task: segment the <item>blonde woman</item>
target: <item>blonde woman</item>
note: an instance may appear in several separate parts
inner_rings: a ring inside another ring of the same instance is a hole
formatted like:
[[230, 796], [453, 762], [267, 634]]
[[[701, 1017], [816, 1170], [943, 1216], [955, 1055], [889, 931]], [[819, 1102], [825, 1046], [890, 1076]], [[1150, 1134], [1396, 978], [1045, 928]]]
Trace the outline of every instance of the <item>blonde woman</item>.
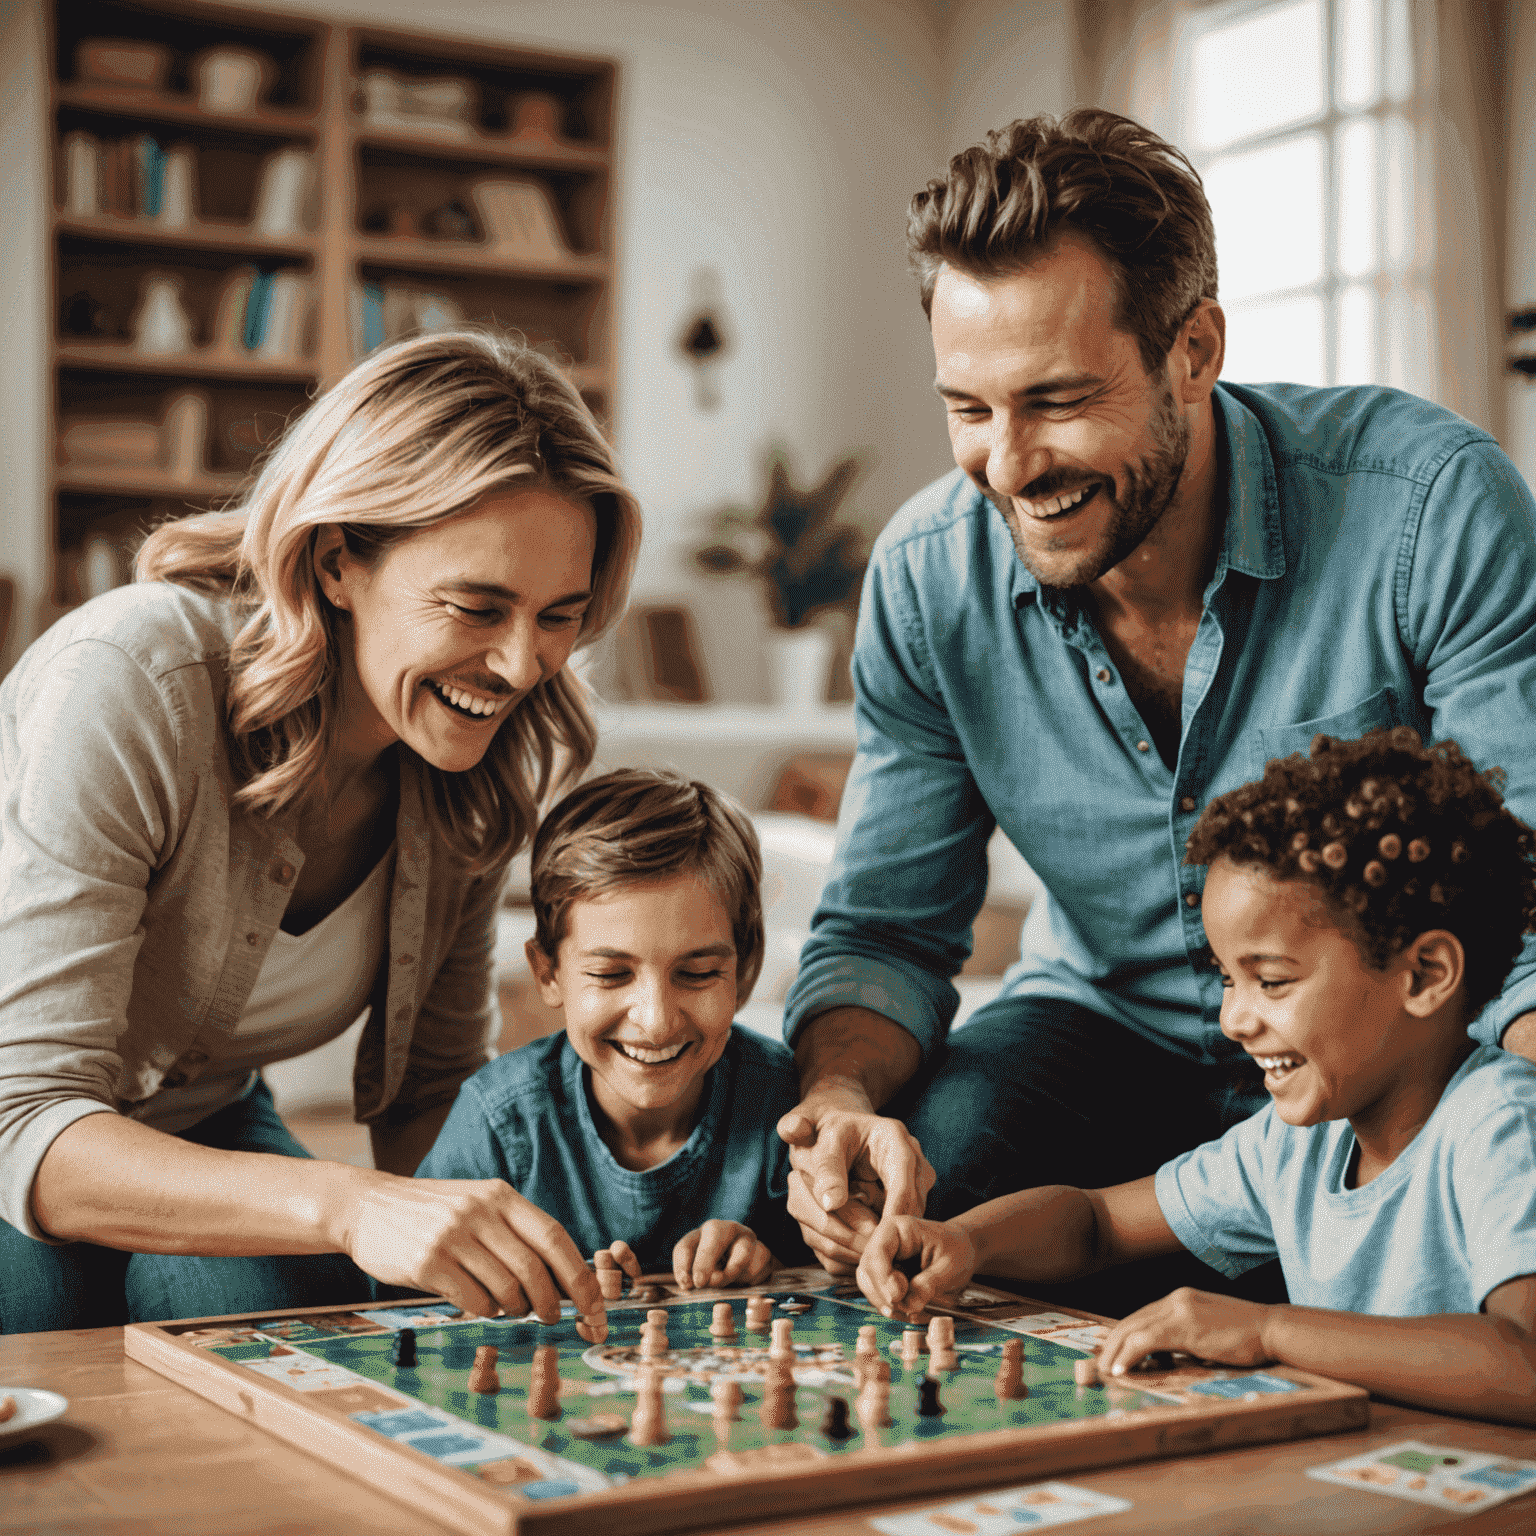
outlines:
[[[591, 761], [595, 729], [566, 661], [622, 611], [640, 533], [639, 511], [580, 397], [543, 357], [492, 334], [465, 330], [405, 341], [368, 359], [312, 406], [281, 440], [239, 510], [167, 524], [143, 546], [135, 584], [83, 605], [33, 644], [0, 689], [0, 1330], [14, 1332], [362, 1299], [369, 1280], [443, 1293], [466, 1310], [557, 1313], [560, 1290], [591, 1311], [602, 1299], [561, 1228], [501, 1183], [410, 1179], [464, 1082], [488, 1057], [494, 912], [506, 861], [531, 837], [540, 800]], [[337, 1035], [369, 1008], [355, 1070], [356, 1114], [371, 1127], [375, 1170], [310, 1160], [278, 1120], [258, 1069]]]

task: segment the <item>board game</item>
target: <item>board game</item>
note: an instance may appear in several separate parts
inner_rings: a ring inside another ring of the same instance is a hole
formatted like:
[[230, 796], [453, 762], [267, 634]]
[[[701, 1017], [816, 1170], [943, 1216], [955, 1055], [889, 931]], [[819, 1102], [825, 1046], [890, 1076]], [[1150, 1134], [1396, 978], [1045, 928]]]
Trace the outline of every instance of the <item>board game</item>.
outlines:
[[1284, 1367], [1245, 1372], [1181, 1360], [1098, 1385], [1091, 1362], [1104, 1322], [973, 1285], [925, 1331], [883, 1317], [855, 1289], [817, 1270], [786, 1270], [749, 1289], [680, 1293], [668, 1276], [649, 1276], [608, 1307], [607, 1337], [591, 1343], [569, 1305], [561, 1320], [463, 1318], [448, 1304], [426, 1301], [128, 1326], [127, 1355], [424, 1513], [472, 1532], [542, 1536], [610, 1528], [637, 1536], [720, 1520], [762, 1518], [1244, 1444], [1311, 1436], [1366, 1424], [1367, 1393]]

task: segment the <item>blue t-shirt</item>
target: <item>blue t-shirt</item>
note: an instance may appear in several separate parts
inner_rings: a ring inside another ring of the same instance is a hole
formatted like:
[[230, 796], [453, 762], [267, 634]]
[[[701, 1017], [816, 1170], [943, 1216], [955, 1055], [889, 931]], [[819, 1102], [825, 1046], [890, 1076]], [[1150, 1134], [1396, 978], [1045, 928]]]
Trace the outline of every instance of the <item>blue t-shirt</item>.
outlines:
[[1401, 1317], [1477, 1312], [1490, 1292], [1511, 1279], [1536, 1272], [1536, 1064], [1487, 1046], [1477, 1048], [1452, 1078], [1428, 1121], [1392, 1164], [1362, 1188], [1346, 1189], [1344, 1181], [1357, 1142], [1347, 1119], [1294, 1128], [1277, 1117], [1272, 1104], [1222, 1136], [1164, 1164], [1155, 1175], [1155, 1193], [1164, 1216], [1185, 1247], [1229, 1278], [1278, 1255], [1292, 1303], [1376, 1315]]
[[808, 1251], [787, 1209], [788, 1148], [776, 1134], [776, 1121], [800, 1101], [793, 1058], [784, 1045], [734, 1025], [726, 1048], [705, 1079], [702, 1116], [684, 1146], [659, 1166], [638, 1173], [619, 1165], [597, 1131], [588, 1087], [589, 1071], [562, 1031], [492, 1060], [464, 1084], [433, 1147], [416, 1172], [418, 1177], [450, 1179], [501, 1178], [562, 1225], [584, 1255], [620, 1239], [630, 1244], [646, 1272], [671, 1270], [674, 1243], [709, 1219], [735, 1220], [749, 1226], [783, 1264], [806, 1262]]

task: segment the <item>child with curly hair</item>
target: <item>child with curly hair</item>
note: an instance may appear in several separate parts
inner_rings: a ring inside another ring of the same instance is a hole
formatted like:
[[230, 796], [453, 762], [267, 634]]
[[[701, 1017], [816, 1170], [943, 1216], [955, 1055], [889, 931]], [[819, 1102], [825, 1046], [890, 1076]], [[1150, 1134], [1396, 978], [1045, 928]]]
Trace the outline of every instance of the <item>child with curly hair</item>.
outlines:
[[[1452, 741], [1426, 748], [1408, 727], [1343, 742], [1319, 735], [1310, 753], [1269, 762], [1262, 778], [1215, 799], [1189, 839], [1187, 862], [1208, 867], [1202, 906], [1206, 933], [1225, 988], [1220, 1027], [1262, 1067], [1272, 1102], [1257, 1115], [1136, 1182], [1101, 1190], [1043, 1187], [991, 1201], [944, 1223], [888, 1217], [867, 1244], [859, 1284], [889, 1316], [956, 1290], [976, 1271], [1048, 1284], [1183, 1247], [1230, 1277], [1278, 1255], [1291, 1301], [1269, 1306], [1182, 1288], [1112, 1328], [1100, 1353], [1100, 1372], [1117, 1377], [1153, 1351], [1176, 1350], [1242, 1367], [1272, 1360], [1354, 1382], [1382, 1396], [1442, 1410], [1536, 1424], [1536, 1065], [1468, 1038], [1467, 1025], [1498, 991], [1536, 917], [1532, 832], [1502, 805], [1499, 772], [1479, 773]], [[921, 1259], [910, 1283], [894, 1266], [901, 1259]]]

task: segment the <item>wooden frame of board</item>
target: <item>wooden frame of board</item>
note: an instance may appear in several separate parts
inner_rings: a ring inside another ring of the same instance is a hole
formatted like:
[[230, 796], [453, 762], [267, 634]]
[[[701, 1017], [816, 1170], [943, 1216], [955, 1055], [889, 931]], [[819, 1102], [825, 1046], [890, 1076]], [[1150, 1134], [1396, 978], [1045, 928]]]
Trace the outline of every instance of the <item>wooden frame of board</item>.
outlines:
[[[127, 1326], [124, 1337], [125, 1354], [209, 1401], [422, 1513], [483, 1536], [581, 1536], [606, 1523], [630, 1536], [642, 1536], [714, 1522], [771, 1518], [866, 1502], [949, 1492], [1142, 1460], [1192, 1454], [1361, 1428], [1370, 1420], [1367, 1392], [1284, 1366], [1265, 1370], [1299, 1384], [1303, 1392], [1138, 1409], [1133, 1414], [979, 1432], [937, 1442], [862, 1449], [825, 1460], [794, 1442], [769, 1470], [734, 1474], [687, 1468], [605, 1490], [532, 1503], [514, 1503], [476, 1477], [384, 1436], [285, 1383], [243, 1368], [177, 1336], [195, 1327], [378, 1309], [388, 1304], [362, 1303]], [[1018, 1297], [1017, 1305], [950, 1309], [956, 1317], [994, 1326], [1033, 1309], [1070, 1312], [1090, 1323], [1109, 1319]], [[738, 1292], [694, 1292], [668, 1301], [744, 1296]], [[637, 1304], [610, 1303], [610, 1311]]]

